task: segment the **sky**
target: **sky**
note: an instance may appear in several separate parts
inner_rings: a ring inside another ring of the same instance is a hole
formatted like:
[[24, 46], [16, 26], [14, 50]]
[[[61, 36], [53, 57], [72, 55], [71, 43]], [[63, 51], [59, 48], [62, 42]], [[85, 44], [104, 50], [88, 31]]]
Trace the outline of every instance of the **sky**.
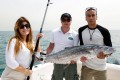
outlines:
[[[45, 21], [43, 26], [43, 30], [52, 30], [58, 27], [61, 27], [61, 23], [60, 20], [61, 14], [66, 13], [66, 12], [71, 14], [72, 18], [72, 21], [71, 28], [76, 30], [80, 27], [86, 25], [87, 23], [85, 19], [85, 9], [88, 7], [96, 7], [98, 12], [98, 15], [97, 24], [101, 25], [110, 30], [120, 30], [120, 7], [119, 0], [50, 0], [51, 3], [54, 3], [48, 6], [47, 15], [46, 13]], [[39, 31], [40, 28], [43, 20], [43, 18], [45, 11], [48, 0], [0, 0], [0, 31], [12, 31], [14, 30], [14, 26], [17, 19], [22, 16], [26, 17], [30, 22], [31, 24], [32, 30], [37, 31]]]

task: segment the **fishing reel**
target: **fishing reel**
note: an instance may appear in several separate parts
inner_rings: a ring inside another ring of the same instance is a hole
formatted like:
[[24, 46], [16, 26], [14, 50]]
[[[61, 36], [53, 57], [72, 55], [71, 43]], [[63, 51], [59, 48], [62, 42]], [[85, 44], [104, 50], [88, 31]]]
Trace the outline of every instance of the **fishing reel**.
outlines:
[[46, 53], [44, 52], [36, 52], [35, 56], [36, 56], [37, 61], [44, 61], [46, 57]]
[[46, 54], [42, 52], [40, 52], [40, 61], [44, 61], [46, 57]]

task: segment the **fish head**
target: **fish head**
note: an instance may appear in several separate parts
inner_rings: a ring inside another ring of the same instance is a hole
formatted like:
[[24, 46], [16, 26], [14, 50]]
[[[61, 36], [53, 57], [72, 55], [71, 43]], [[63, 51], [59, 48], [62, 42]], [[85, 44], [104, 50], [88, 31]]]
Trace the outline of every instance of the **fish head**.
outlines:
[[115, 48], [111, 47], [107, 47], [106, 49], [105, 47], [104, 53], [106, 54], [110, 54], [115, 52], [117, 50]]
[[114, 53], [116, 51], [115, 48], [108, 46], [98, 46], [94, 48], [94, 52], [97, 53], [104, 52], [102, 53], [109, 54]]

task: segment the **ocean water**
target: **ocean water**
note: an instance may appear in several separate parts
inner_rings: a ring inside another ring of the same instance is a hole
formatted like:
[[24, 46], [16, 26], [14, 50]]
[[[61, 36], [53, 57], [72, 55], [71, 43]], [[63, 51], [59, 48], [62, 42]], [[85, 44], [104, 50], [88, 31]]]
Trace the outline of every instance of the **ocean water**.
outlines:
[[[112, 43], [113, 43], [113, 47], [117, 48], [116, 49], [116, 52], [107, 58], [107, 62], [110, 63], [120, 65], [120, 33], [119, 35], [120, 30], [110, 30]], [[14, 35], [14, 32], [12, 31], [0, 31], [0, 75], [1, 75], [6, 65], [5, 62], [5, 48], [9, 39], [10, 39], [10, 37]], [[44, 35], [45, 36], [41, 39], [40, 40], [40, 44], [42, 49], [45, 50], [46, 50], [47, 46], [48, 48], [50, 36], [50, 31], [43, 31]], [[40, 32], [37, 31], [34, 31], [33, 33], [34, 39], [35, 41], [36, 34]]]

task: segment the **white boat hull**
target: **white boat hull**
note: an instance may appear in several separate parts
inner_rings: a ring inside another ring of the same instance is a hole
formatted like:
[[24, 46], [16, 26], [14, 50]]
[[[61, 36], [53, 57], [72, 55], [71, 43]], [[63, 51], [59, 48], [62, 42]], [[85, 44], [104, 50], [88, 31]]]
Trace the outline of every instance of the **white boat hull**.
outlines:
[[[36, 65], [37, 67], [34, 66], [33, 69], [33, 73], [31, 77], [31, 80], [50, 80], [51, 78], [51, 77], [53, 70], [53, 63], [47, 63], [43, 64]], [[111, 64], [107, 63], [107, 68], [108, 66], [107, 71], [107, 75], [108, 79], [106, 80], [120, 80], [120, 65]], [[81, 68], [82, 66], [80, 62], [79, 61], [77, 65], [78, 67], [77, 71], [78, 70], [79, 77], [81, 74]]]

